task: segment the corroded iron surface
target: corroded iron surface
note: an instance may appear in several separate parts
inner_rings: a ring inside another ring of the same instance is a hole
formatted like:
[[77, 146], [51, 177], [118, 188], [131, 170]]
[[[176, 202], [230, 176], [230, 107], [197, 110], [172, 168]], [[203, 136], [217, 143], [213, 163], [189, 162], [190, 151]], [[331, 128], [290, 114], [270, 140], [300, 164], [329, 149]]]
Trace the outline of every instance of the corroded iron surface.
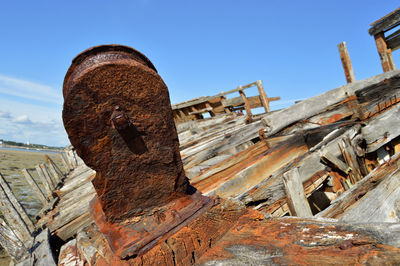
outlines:
[[134, 49], [125, 46], [110, 45], [91, 48], [75, 58], [65, 78], [63, 91], [65, 100], [63, 114], [64, 124], [72, 144], [86, 164], [98, 172], [93, 182], [107, 220], [111, 222], [121, 221], [125, 218], [144, 213], [155, 206], [161, 206], [187, 191], [187, 180], [184, 173], [178, 148], [179, 144], [173, 119], [167, 87], [149, 60]]

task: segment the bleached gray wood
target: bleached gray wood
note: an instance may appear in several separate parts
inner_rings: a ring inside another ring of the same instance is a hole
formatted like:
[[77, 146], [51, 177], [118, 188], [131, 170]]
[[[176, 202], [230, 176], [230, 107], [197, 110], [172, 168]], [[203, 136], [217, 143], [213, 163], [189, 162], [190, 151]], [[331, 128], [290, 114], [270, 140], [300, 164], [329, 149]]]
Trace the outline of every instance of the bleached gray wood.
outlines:
[[398, 136], [400, 135], [400, 104], [398, 104], [391, 108], [380, 114], [376, 117], [367, 123], [365, 127], [362, 128], [362, 135], [365, 140], [367, 144], [367, 149], [365, 150], [369, 153], [375, 151]]
[[344, 212], [340, 219], [341, 221], [352, 222], [356, 221], [371, 222], [393, 222], [400, 223], [400, 171], [395, 171], [386, 178], [374, 189], [370, 191]]
[[67, 173], [72, 170], [67, 159], [66, 153], [64, 152], [59, 152], [59, 155], [63, 164], [64, 168], [66, 172]]
[[33, 191], [39, 200], [44, 204], [48, 203], [48, 199], [39, 187], [36, 182], [27, 169], [22, 169], [21, 171], [30, 187]]
[[50, 188], [52, 191], [56, 187], [57, 183], [50, 173], [49, 172], [49, 171], [46, 165], [45, 164], [41, 164], [39, 165], [42, 170], [42, 172], [44, 175], [46, 179], [49, 183]]
[[31, 246], [33, 239], [31, 235], [31, 231], [24, 221], [21, 217], [18, 211], [14, 206], [3, 187], [0, 186], [0, 211], [6, 219], [7, 223], [11, 228], [16, 235], [25, 245], [28, 249]]
[[61, 178], [64, 176], [63, 174], [57, 166], [51, 159], [51, 158], [46, 155], [46, 160], [47, 168], [48, 168], [56, 183], [57, 184], [61, 182]]
[[350, 168], [350, 167], [341, 160], [335, 156], [326, 151], [322, 151], [321, 154], [321, 160], [328, 165], [332, 165], [336, 168], [342, 171], [343, 173], [348, 174], [351, 169]]
[[340, 140], [338, 144], [341, 150], [341, 152], [346, 162], [346, 163], [351, 169], [349, 172], [350, 176], [352, 176], [355, 182], [356, 182], [362, 179], [362, 177], [356, 155], [352, 146], [350, 140], [348, 136], [344, 136], [341, 141]]
[[60, 209], [58, 213], [52, 217], [52, 221], [47, 225], [51, 232], [53, 232], [58, 229], [84, 214], [89, 212], [89, 205], [90, 201], [94, 198], [95, 194], [89, 194], [79, 199], [79, 201], [75, 202], [75, 203], [62, 209], [63, 210]]
[[368, 31], [370, 35], [375, 35], [379, 33], [380, 32], [386, 31], [397, 25], [400, 21], [400, 8], [397, 8], [397, 9], [393, 11], [379, 20], [374, 22], [372, 27]]
[[298, 169], [294, 168], [283, 174], [283, 180], [285, 191], [287, 197], [287, 201], [291, 214], [291, 215], [301, 217], [311, 217], [312, 213], [304, 192], [303, 185], [300, 178]]
[[0, 218], [0, 243], [1, 247], [5, 249], [9, 256], [13, 258], [14, 260], [19, 261], [23, 260], [29, 256], [29, 253], [23, 242], [17, 237], [10, 227], [6, 224], [4, 220]]
[[35, 227], [29, 217], [23, 206], [20, 204], [18, 200], [15, 196], [7, 182], [0, 172], [0, 185], [10, 202], [18, 213], [21, 218], [29, 230], [30, 235], [31, 234], [35, 231]]
[[400, 163], [400, 154], [395, 154], [390, 160], [390, 162], [384, 164], [379, 166], [372, 171], [348, 190], [346, 191], [333, 201], [332, 201], [330, 206], [315, 216], [322, 217], [335, 218], [339, 217], [350, 207], [367, 193], [367, 192], [372, 190], [378, 185], [387, 177], [399, 171]]
[[63, 226], [56, 230], [55, 233], [56, 235], [65, 241], [65, 240], [69, 239], [77, 234], [79, 230], [81, 230], [95, 222], [94, 221], [92, 215], [88, 212], [87, 212]]
[[303, 120], [323, 112], [325, 110], [330, 106], [339, 103], [347, 98], [351, 95], [355, 95], [359, 94], [365, 90], [369, 90], [375, 86], [378, 87], [382, 84], [381, 82], [385, 80], [396, 80], [400, 75], [399, 69], [394, 71], [388, 72], [363, 80], [354, 82], [310, 98], [297, 103], [285, 109], [275, 112], [266, 114], [262, 120], [266, 130], [266, 134], [270, 136], [280, 131], [286, 127], [298, 121]]
[[35, 239], [35, 248], [31, 257], [35, 259], [33, 264], [31, 265], [41, 265], [52, 266], [56, 266], [56, 265], [52, 252], [50, 244], [50, 233], [48, 229], [46, 227]]
[[44, 191], [48, 199], [52, 198], [52, 190], [50, 185], [51, 183], [49, 179], [48, 181], [44, 174], [41, 167], [38, 164], [35, 168], [40, 179], [44, 188]]

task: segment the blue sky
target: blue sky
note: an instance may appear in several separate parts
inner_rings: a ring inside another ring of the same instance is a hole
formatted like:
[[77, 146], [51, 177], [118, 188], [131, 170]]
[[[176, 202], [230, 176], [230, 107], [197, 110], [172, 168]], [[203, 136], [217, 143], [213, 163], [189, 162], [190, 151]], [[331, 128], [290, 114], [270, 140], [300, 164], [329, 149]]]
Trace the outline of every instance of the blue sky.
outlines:
[[[68, 140], [61, 121], [63, 79], [74, 55], [94, 45], [116, 43], [132, 46], [146, 55], [153, 63], [169, 88], [172, 104], [200, 96], [210, 95], [261, 79], [268, 96], [280, 96], [282, 100], [271, 105], [275, 109], [287, 106], [295, 100], [307, 98], [345, 84], [345, 79], [336, 44], [346, 40], [357, 80], [382, 73], [379, 59], [373, 38], [368, 34], [369, 24], [398, 7], [400, 2], [391, 0], [379, 1], [264, 1], [188, 1], [145, 0], [129, 1], [54, 1], [2, 1], [0, 11], [1, 36], [0, 51], [0, 139], [55, 145], [67, 145]], [[400, 52], [394, 52], [394, 61], [400, 66]]]

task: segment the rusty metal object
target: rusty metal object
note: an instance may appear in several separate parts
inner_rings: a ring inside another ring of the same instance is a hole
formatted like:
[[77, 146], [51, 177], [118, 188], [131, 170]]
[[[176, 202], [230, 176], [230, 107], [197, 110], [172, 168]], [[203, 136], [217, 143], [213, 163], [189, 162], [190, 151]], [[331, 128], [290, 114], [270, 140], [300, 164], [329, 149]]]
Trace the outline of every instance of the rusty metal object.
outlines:
[[[98, 196], [93, 213], [96, 222], [107, 236], [113, 249], [122, 256], [133, 256], [143, 252], [143, 248], [156, 243], [158, 238], [182, 224], [195, 212], [201, 213], [200, 209], [210, 205], [211, 201], [207, 198], [195, 193], [195, 189], [190, 186], [184, 172], [179, 151], [179, 144], [168, 93], [167, 87], [152, 64], [144, 55], [129, 47], [117, 45], [104, 45], [88, 49], [74, 59], [65, 77], [63, 90], [64, 98], [63, 121], [71, 143], [85, 163], [97, 172], [93, 183]], [[116, 238], [112, 236], [129, 231], [124, 237]]]

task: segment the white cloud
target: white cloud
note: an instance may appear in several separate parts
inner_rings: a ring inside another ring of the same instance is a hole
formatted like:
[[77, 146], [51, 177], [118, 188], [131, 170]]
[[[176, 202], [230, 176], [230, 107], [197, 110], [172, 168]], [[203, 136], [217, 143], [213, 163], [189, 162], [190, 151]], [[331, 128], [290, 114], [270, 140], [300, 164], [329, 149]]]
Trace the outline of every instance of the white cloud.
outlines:
[[12, 122], [20, 124], [31, 124], [32, 122], [28, 117], [27, 115], [22, 115], [17, 117], [16, 117], [12, 119]]
[[0, 93], [1, 93], [16, 97], [20, 97], [28, 99], [41, 101], [44, 102], [62, 104], [62, 96], [61, 89], [57, 90], [49, 86], [32, 82], [25, 80], [6, 76], [0, 74]]

